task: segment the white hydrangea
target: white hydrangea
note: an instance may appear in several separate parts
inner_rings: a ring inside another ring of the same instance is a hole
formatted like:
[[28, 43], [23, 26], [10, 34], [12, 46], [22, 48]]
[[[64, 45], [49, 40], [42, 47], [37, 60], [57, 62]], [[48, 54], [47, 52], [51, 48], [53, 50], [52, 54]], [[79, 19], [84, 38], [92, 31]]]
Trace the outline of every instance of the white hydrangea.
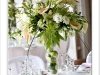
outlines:
[[67, 24], [65, 25], [69, 24], [70, 20], [67, 16], [63, 16], [63, 23]]
[[21, 20], [25, 22], [29, 22], [30, 20], [28, 16], [24, 13], [21, 15]]
[[21, 30], [22, 30], [28, 26], [30, 24], [28, 23], [23, 21], [19, 21], [17, 24], [17, 28]]
[[61, 16], [58, 12], [57, 14], [54, 14], [53, 19], [56, 23], [58, 23], [62, 22], [62, 14]]
[[17, 20], [18, 20], [17, 24], [17, 28], [21, 30], [27, 27], [29, 24], [30, 19], [29, 18], [26, 14], [22, 13], [24, 14], [16, 15], [18, 17]]

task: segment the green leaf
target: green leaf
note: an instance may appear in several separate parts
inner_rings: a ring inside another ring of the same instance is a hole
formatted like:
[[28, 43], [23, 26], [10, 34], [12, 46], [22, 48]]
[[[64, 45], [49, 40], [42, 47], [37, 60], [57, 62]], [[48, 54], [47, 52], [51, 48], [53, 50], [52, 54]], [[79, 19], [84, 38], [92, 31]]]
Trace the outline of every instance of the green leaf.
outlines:
[[52, 36], [52, 37], [56, 44], [60, 47], [60, 43], [58, 42], [60, 42], [59, 38], [58, 38], [54, 36]]
[[44, 32], [40, 32], [36, 37], [36, 38], [42, 36]]
[[46, 49], [50, 48], [50, 47], [52, 43], [50, 38], [48, 38], [46, 44]]
[[64, 40], [64, 39], [57, 31], [56, 35], [58, 38]]
[[22, 4], [25, 9], [28, 9], [27, 5], [24, 3], [22, 3]]
[[65, 32], [65, 42], [67, 40], [68, 36], [68, 34], [66, 30]]

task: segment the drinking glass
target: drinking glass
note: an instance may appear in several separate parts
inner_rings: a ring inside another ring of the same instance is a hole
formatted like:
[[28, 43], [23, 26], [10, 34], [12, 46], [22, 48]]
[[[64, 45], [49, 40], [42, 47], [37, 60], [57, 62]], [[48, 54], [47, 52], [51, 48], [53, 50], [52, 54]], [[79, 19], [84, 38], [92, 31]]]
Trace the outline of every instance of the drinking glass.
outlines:
[[61, 73], [64, 73], [66, 70], [66, 63], [65, 65], [64, 55], [66, 54], [62, 53], [58, 55], [59, 62], [58, 66], [59, 66], [58, 71], [59, 75]]
[[12, 75], [12, 66], [9, 66], [8, 69], [8, 75]]

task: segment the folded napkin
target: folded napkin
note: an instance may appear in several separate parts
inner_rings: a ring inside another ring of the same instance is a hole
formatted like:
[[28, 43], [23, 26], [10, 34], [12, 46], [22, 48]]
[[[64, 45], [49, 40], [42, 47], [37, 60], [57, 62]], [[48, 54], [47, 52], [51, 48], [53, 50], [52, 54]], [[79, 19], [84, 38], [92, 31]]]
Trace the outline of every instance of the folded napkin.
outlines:
[[82, 63], [78, 68], [76, 71], [77, 72], [89, 72], [91, 69], [91, 63]]

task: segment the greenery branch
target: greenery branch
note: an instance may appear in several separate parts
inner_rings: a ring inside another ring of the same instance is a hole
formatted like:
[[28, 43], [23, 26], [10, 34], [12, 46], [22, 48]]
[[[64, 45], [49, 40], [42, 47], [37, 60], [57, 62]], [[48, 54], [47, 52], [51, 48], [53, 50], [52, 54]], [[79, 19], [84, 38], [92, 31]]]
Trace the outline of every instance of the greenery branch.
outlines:
[[88, 47], [89, 46], [88, 48], [85, 42], [84, 42], [80, 36], [76, 33], [78, 37], [82, 42], [88, 51], [88, 53], [91, 49], [89, 45], [88, 43]]

